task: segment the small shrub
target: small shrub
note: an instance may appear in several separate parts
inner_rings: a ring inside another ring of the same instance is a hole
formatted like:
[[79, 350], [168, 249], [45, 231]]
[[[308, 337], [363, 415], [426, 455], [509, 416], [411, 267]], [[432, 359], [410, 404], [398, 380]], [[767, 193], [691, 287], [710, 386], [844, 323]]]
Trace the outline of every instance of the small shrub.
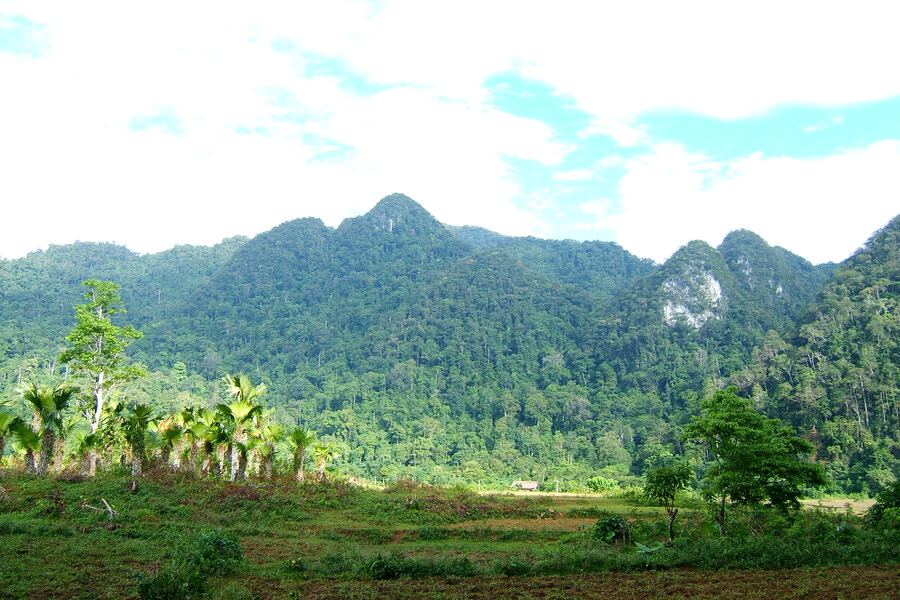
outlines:
[[404, 577], [412, 578], [433, 576], [452, 577], [470, 577], [478, 573], [474, 564], [467, 557], [454, 557], [437, 560], [425, 560], [407, 557], [397, 553], [390, 554], [380, 554], [374, 557], [369, 566], [369, 574], [372, 578], [382, 580]]
[[235, 566], [242, 558], [242, 551], [236, 539], [217, 531], [202, 533], [178, 551], [173, 559], [152, 576], [140, 575], [138, 581], [138, 594], [141, 600], [189, 600], [203, 596], [206, 592], [206, 578], [211, 575], [226, 575], [232, 572]]
[[630, 524], [627, 519], [619, 515], [614, 515], [598, 520], [591, 530], [591, 536], [595, 539], [604, 543], [611, 544], [616, 544], [631, 541], [631, 529]]
[[231, 583], [213, 595], [213, 600], [254, 600], [255, 596], [248, 590], [239, 584]]

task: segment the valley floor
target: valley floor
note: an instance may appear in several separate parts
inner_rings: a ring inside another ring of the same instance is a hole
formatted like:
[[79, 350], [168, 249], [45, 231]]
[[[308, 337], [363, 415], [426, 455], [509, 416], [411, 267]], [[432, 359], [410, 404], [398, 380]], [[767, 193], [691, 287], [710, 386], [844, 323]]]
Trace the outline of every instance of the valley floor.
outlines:
[[[74, 477], [35, 478], [0, 470], [0, 599], [138, 599], [138, 582], [163, 571], [204, 532], [215, 531], [238, 540], [244, 557], [229, 575], [211, 575], [207, 583], [210, 600], [265, 600], [279, 598], [492, 598], [647, 598], [651, 597], [796, 598], [899, 598], [900, 568], [897, 535], [870, 533], [858, 517], [825, 514], [785, 526], [791, 539], [742, 532], [736, 520], [734, 541], [720, 539], [698, 508], [683, 507], [678, 520], [682, 545], [667, 550], [657, 543], [665, 537], [664, 510], [626, 498], [546, 494], [485, 496], [466, 491], [400, 483], [380, 491], [339, 483], [297, 483], [289, 479], [234, 483], [198, 479], [187, 473], [149, 472], [136, 493], [129, 493], [126, 473], [102, 474], [92, 481]], [[592, 538], [594, 523], [617, 515], [630, 521], [635, 542], [647, 544], [645, 555], [637, 544], [605, 545]], [[745, 521], [751, 529], [762, 526], [752, 515]], [[117, 512], [111, 517], [102, 509], [105, 501]]]

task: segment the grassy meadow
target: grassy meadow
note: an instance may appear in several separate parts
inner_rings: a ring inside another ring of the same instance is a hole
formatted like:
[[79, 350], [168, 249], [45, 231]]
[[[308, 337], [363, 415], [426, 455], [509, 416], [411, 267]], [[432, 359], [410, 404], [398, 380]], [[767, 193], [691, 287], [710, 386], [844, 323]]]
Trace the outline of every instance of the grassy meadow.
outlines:
[[[130, 477], [125, 471], [102, 473], [90, 481], [79, 476], [33, 477], [11, 472], [0, 474], [0, 597], [5, 598], [329, 598], [506, 598], [695, 597], [893, 598], [900, 587], [899, 536], [897, 528], [872, 528], [852, 510], [808, 508], [790, 516], [769, 510], [731, 511], [728, 537], [719, 536], [702, 503], [690, 496], [681, 497], [675, 545], [663, 546], [667, 533], [664, 508], [647, 505], [638, 494], [611, 496], [533, 494], [479, 494], [463, 489], [438, 488], [401, 482], [380, 490], [344, 482], [298, 483], [289, 478], [238, 483], [196, 479], [192, 474], [150, 470], [135, 493], [129, 491]], [[597, 531], [610, 522], [626, 525], [625, 538], [610, 540]]]

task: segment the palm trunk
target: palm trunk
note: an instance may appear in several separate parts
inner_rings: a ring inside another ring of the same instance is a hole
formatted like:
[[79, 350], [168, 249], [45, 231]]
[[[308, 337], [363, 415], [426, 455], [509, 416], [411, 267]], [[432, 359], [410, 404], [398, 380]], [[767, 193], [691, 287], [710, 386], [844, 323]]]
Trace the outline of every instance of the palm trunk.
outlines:
[[25, 472], [28, 474], [33, 474], [36, 472], [36, 468], [34, 450], [31, 448], [27, 448], [25, 454]]
[[234, 441], [231, 445], [231, 463], [232, 467], [231, 478], [232, 481], [243, 480], [245, 477], [247, 457], [246, 452], [242, 452], [239, 448], [238, 444], [245, 444], [242, 425], [239, 423], [235, 426]]
[[269, 448], [269, 453], [261, 459], [261, 475], [265, 480], [271, 479], [273, 471], [273, 449]]
[[3, 460], [4, 453], [6, 440], [4, 435], [0, 435], [0, 464], [2, 464]]
[[160, 458], [162, 465], [167, 468], [170, 466], [169, 463], [170, 461], [172, 448], [170, 446], [166, 446], [161, 449], [161, 453]]
[[145, 450], [144, 439], [139, 439], [132, 445], [131, 468], [132, 479], [131, 486], [131, 492], [137, 491], [138, 485], [138, 479], [142, 476]]
[[55, 442], [55, 433], [52, 429], [48, 428], [42, 432], [41, 448], [36, 471], [38, 475], [46, 475], [50, 464], [54, 454]]
[[190, 444], [189, 459], [191, 468], [196, 472], [199, 472], [200, 466], [198, 463], [199, 446], [196, 441], [192, 441], [191, 446]]
[[234, 444], [229, 442], [225, 447], [223, 459], [223, 474], [225, 477], [233, 479], [233, 466], [236, 461], [236, 457], [234, 455], [235, 450], [234, 448]]
[[294, 467], [296, 480], [299, 482], [303, 482], [305, 477], [303, 465], [304, 459], [304, 450], [301, 448], [297, 448], [294, 453]]
[[242, 481], [246, 479], [247, 457], [247, 453], [243, 452], [238, 452], [237, 463], [237, 467], [231, 480], [238, 481]]

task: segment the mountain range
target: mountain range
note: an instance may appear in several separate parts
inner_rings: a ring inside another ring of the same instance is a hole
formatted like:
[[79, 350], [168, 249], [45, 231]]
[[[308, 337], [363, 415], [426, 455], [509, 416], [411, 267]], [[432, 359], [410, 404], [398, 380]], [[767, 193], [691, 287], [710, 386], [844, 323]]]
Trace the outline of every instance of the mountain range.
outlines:
[[897, 474], [900, 456], [897, 374], [898, 235], [900, 216], [891, 221], [844, 263], [816, 265], [743, 229], [729, 233], [717, 248], [691, 240], [662, 265], [635, 256], [614, 243], [565, 241], [503, 236], [481, 228], [445, 226], [407, 196], [395, 194], [382, 199], [370, 212], [330, 228], [314, 218], [292, 220], [250, 239], [235, 236], [211, 247], [183, 246], [144, 256], [112, 244], [75, 243], [0, 262], [0, 381], [7, 401], [14, 402], [16, 386], [27, 378], [60, 376], [55, 358], [70, 327], [85, 278], [109, 279], [120, 283], [128, 321], [146, 334], [132, 346], [131, 356], [151, 368], [151, 375], [124, 392], [166, 410], [190, 402], [212, 402], [220, 392], [216, 380], [227, 371], [244, 371], [270, 385], [269, 402], [281, 420], [306, 422], [343, 445], [344, 468], [367, 477], [408, 476], [439, 483], [525, 477], [575, 483], [598, 473], [625, 481], [669, 452], [687, 453], [679, 431], [706, 393], [735, 384], [766, 413], [783, 419], [816, 444], [817, 458], [827, 464], [836, 491], [872, 491]]

